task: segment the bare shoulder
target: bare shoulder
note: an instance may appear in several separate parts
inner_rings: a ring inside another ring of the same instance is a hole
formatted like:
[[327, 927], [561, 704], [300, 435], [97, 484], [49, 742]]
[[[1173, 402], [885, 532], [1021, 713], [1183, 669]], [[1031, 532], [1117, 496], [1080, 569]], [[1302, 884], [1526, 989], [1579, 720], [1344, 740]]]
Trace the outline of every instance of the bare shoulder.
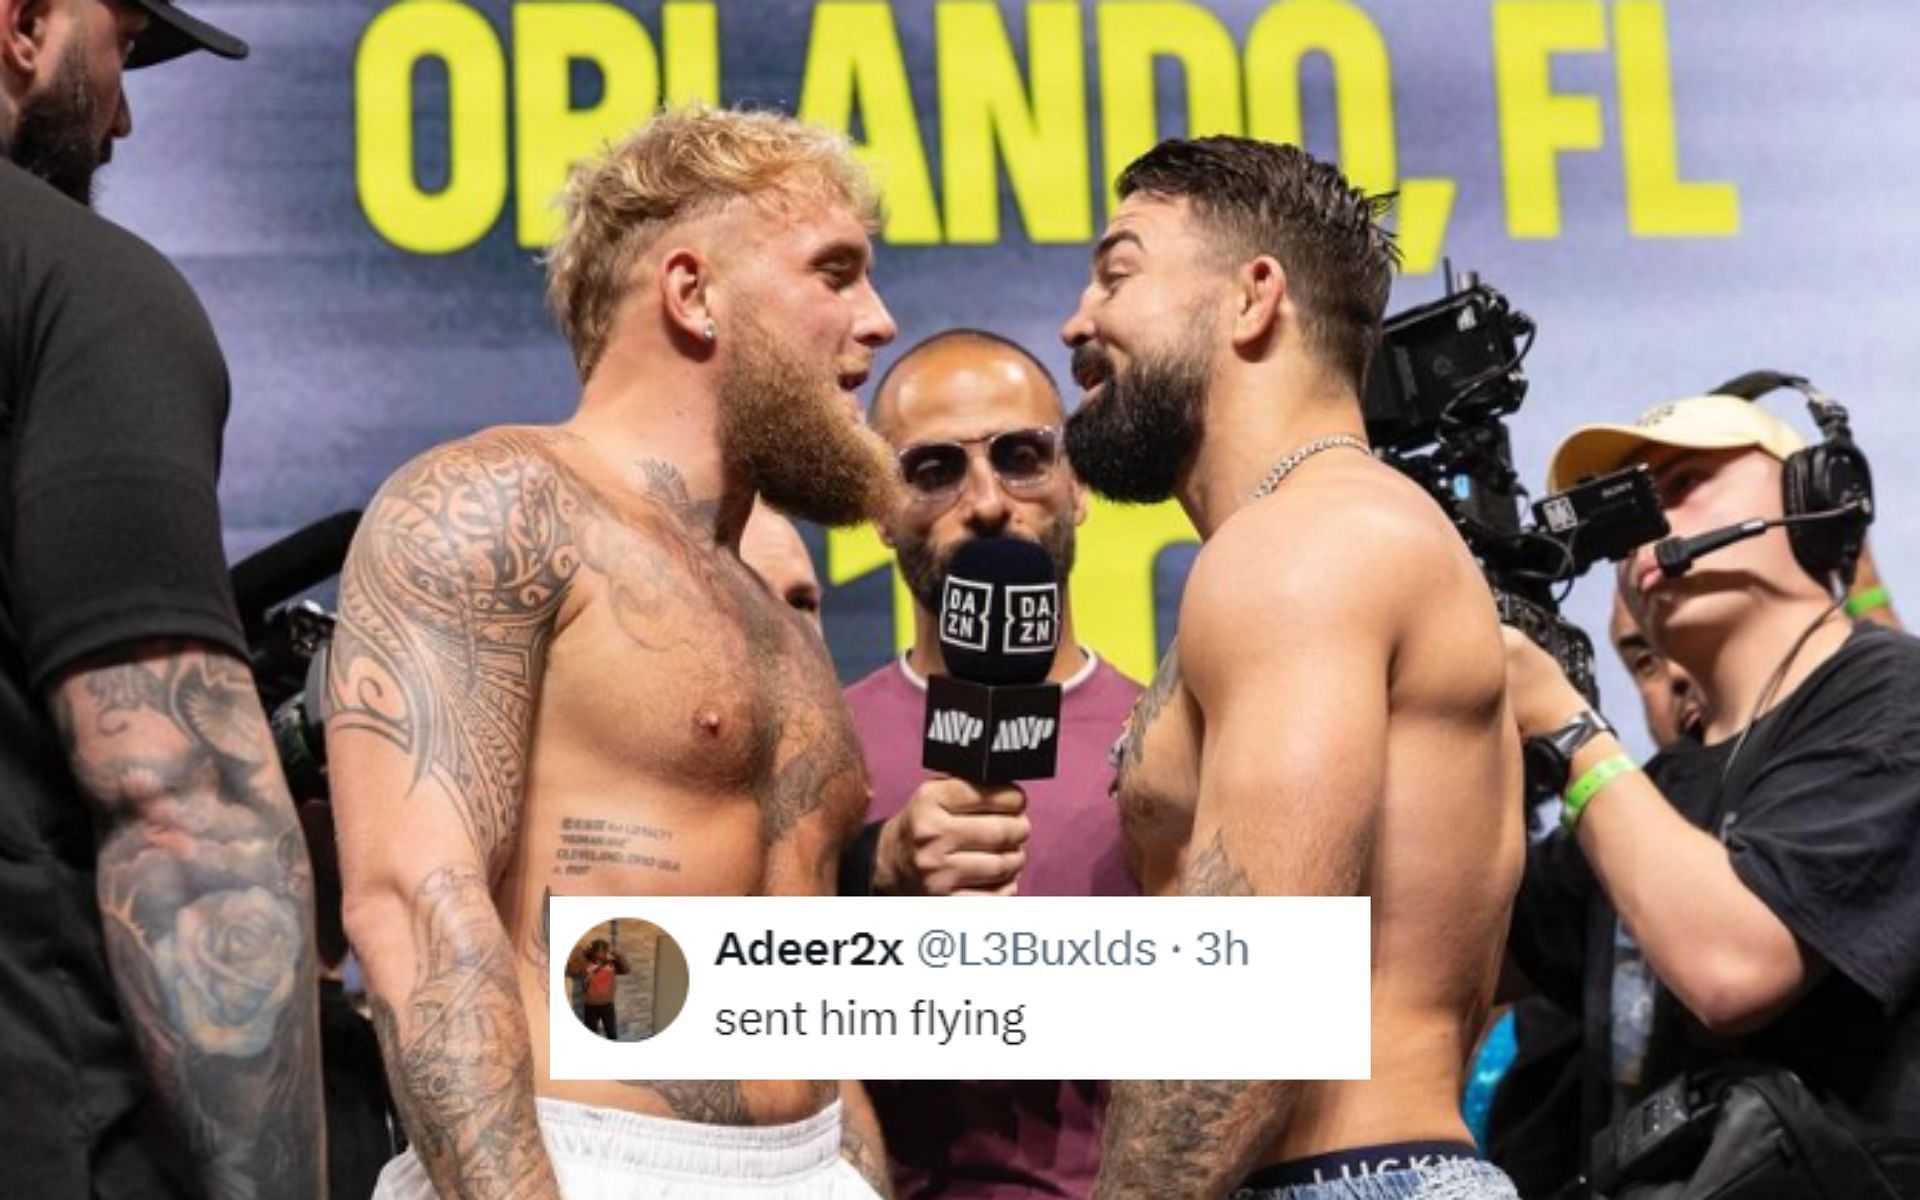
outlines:
[[579, 566], [577, 543], [584, 496], [555, 450], [567, 434], [534, 427], [498, 427], [424, 451], [392, 474], [368, 506], [343, 579], [343, 602], [352, 592], [405, 593], [414, 618], [450, 617], [476, 603], [479, 611], [524, 617], [535, 611], [549, 617]]
[[572, 482], [560, 451], [572, 438], [561, 431], [539, 427], [499, 426], [428, 449], [402, 465], [383, 484], [370, 507], [367, 517], [378, 524], [404, 518], [408, 512], [453, 518], [444, 531], [463, 540], [495, 531], [514, 510], [514, 506], [554, 493]]
[[[551, 430], [498, 428], [426, 451], [397, 470], [369, 505], [342, 575], [339, 620], [329, 658], [329, 753], [359, 760], [377, 740], [401, 755], [414, 786], [429, 778], [450, 797], [479, 860], [496, 871], [517, 835], [526, 743], [546, 655], [579, 565], [577, 522], [580, 500], [551, 451]], [[345, 772], [340, 783], [348, 809], [386, 792]]]
[[1469, 554], [1439, 507], [1414, 484], [1383, 464], [1354, 456], [1289, 482], [1273, 496], [1251, 503], [1230, 518], [1203, 547], [1189, 578], [1181, 609], [1183, 658], [1214, 632], [1244, 647], [1249, 639], [1295, 637], [1300, 624], [1392, 634], [1418, 606], [1478, 575]]

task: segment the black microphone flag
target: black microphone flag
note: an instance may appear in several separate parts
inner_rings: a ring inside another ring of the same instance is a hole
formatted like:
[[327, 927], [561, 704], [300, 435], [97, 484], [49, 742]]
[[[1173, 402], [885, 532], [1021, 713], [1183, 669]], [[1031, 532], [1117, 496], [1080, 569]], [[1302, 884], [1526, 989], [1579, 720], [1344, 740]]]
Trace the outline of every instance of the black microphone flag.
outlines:
[[942, 591], [938, 631], [948, 674], [930, 677], [923, 737], [923, 766], [978, 783], [996, 783], [1051, 777], [1055, 770], [1061, 692], [1058, 685], [1045, 682], [1054, 662], [1061, 630], [1061, 598], [1051, 556], [1037, 543], [1011, 538], [982, 538], [963, 543], [953, 556]]

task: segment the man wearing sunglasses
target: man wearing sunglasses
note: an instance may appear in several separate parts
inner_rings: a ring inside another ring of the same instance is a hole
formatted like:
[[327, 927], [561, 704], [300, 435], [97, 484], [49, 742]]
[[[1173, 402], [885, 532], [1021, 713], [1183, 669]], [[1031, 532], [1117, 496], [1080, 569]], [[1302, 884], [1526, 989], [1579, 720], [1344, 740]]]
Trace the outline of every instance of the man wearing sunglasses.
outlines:
[[[897, 451], [907, 498], [882, 530], [914, 598], [914, 644], [904, 655], [848, 689], [874, 792], [867, 839], [874, 892], [904, 894], [1133, 895], [1138, 890], [1125, 863], [1106, 756], [1139, 687], [1074, 639], [1071, 604], [1063, 604], [1061, 645], [1050, 677], [1063, 688], [1059, 770], [1054, 779], [985, 790], [958, 779], [932, 778], [919, 765], [926, 676], [943, 670], [936, 618], [947, 565], [959, 545], [975, 537], [1002, 536], [1036, 541], [1048, 550], [1064, 585], [1073, 567], [1076, 529], [1086, 514], [1086, 496], [1060, 454], [1061, 399], [1045, 368], [1023, 349], [992, 334], [962, 330], [936, 335], [907, 352], [882, 379], [871, 414], [874, 426]], [[879, 1082], [868, 1085], [884, 1129], [898, 1191], [901, 1195], [955, 1197], [1085, 1196], [1097, 1168], [1104, 1085], [1091, 1082]]]
[[0, 1114], [0, 1194], [27, 1198], [324, 1195], [317, 987], [308, 854], [255, 689], [223, 552], [217, 484], [231, 384], [213, 329], [187, 282], [154, 248], [90, 211], [94, 174], [133, 125], [122, 73], [197, 50], [239, 59], [247, 46], [161, 0], [0, 0]]
[[[1458, 1108], [1465, 1068], [1489, 1005], [1524, 850], [1519, 743], [1506, 711], [1495, 604], [1470, 553], [1429, 496], [1367, 452], [1360, 403], [1363, 375], [1377, 342], [1394, 256], [1374, 202], [1296, 147], [1225, 137], [1163, 143], [1120, 173], [1118, 207], [1093, 256], [1092, 279], [1063, 330], [1085, 395], [1066, 431], [1074, 469], [1096, 492], [1139, 503], [1177, 497], [1204, 541], [1182, 594], [1177, 643], [1133, 717], [1120, 753], [1118, 799], [1143, 886], [1152, 894], [1370, 896], [1372, 919], [1371, 1079], [1356, 1081], [1116, 1081], [1098, 1190], [1101, 1199], [1240, 1196], [1263, 1200], [1331, 1200], [1344, 1177], [1368, 1176], [1368, 1196], [1514, 1197], [1510, 1182], [1478, 1157]], [[1300, 963], [1301, 987], [1314, 987], [1312, 963]]]

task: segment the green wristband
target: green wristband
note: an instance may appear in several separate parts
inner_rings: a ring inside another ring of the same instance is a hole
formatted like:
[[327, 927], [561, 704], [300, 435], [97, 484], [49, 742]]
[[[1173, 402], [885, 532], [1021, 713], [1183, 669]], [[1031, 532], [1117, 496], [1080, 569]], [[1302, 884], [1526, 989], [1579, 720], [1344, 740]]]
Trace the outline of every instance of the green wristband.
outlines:
[[1568, 789], [1563, 798], [1562, 824], [1569, 832], [1574, 829], [1586, 807], [1596, 794], [1615, 778], [1638, 769], [1637, 764], [1625, 754], [1615, 754], [1602, 760], [1591, 767]]
[[1877, 585], [1848, 596], [1844, 604], [1844, 611], [1849, 617], [1857, 619], [1879, 609], [1890, 607], [1890, 595], [1886, 587]]

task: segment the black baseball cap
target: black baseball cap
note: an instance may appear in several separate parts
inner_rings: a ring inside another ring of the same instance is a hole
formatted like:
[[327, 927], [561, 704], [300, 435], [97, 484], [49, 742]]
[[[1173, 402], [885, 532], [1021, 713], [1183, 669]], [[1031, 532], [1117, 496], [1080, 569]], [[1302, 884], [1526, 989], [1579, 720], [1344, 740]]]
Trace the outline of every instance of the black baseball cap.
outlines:
[[130, 70], [166, 62], [195, 50], [205, 50], [221, 57], [236, 60], [245, 58], [249, 52], [249, 46], [239, 38], [185, 12], [169, 0], [128, 0], [151, 16], [149, 24], [139, 36], [124, 66]]

